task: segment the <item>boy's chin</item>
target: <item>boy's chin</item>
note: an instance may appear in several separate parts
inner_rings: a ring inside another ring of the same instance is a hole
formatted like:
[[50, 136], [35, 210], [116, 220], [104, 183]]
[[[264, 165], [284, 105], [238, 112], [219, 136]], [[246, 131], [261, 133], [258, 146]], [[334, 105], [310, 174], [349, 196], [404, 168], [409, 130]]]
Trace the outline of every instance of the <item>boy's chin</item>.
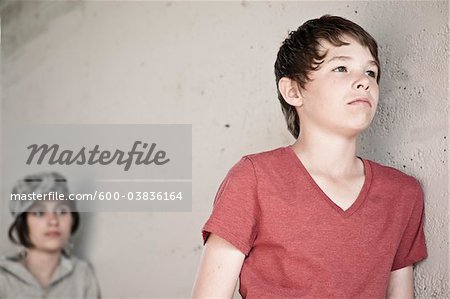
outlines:
[[344, 135], [348, 136], [349, 137], [356, 137], [367, 129], [370, 125], [370, 122], [369, 124], [365, 124], [357, 126], [353, 126], [349, 128], [344, 129]]
[[368, 119], [364, 120], [359, 121], [361, 122], [356, 122], [350, 125], [350, 130], [353, 131], [357, 132], [358, 134], [362, 132], [368, 128], [369, 128], [372, 122], [372, 119], [368, 120]]

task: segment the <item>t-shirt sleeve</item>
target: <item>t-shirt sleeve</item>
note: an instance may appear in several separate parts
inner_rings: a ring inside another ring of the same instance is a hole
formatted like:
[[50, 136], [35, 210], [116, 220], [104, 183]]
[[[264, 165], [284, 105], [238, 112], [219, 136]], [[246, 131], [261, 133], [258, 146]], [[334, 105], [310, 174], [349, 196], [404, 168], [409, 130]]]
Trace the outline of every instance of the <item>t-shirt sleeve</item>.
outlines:
[[411, 265], [424, 259], [427, 257], [427, 252], [423, 228], [424, 220], [424, 194], [419, 182], [417, 182], [415, 203], [410, 217], [396, 253], [391, 271], [393, 271]]
[[249, 158], [243, 157], [238, 163], [233, 166], [221, 184], [215, 197], [213, 210], [211, 215], [204, 226], [202, 231], [204, 243], [205, 244], [210, 234], [213, 233], [226, 240], [246, 255], [247, 255], [251, 249], [256, 236], [259, 209], [257, 197], [257, 180], [253, 163]]

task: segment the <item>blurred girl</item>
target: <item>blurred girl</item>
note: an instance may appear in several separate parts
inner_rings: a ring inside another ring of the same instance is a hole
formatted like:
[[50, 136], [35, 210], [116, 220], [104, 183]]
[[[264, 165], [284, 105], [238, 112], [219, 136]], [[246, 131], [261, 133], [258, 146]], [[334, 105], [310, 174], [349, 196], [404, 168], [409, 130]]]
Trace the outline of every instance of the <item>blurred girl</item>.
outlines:
[[[72, 200], [46, 200], [10, 200], [10, 209], [14, 219], [9, 231], [9, 237], [12, 242], [24, 247], [24, 251], [17, 256], [0, 258], [0, 298], [100, 298], [100, 292], [95, 274], [90, 266], [84, 261], [70, 255], [68, 248], [71, 235], [75, 233], [79, 225], [80, 217]], [[68, 190], [66, 179], [58, 173], [53, 172], [27, 176], [16, 184], [12, 193], [24, 196], [34, 193], [43, 195], [52, 192], [57, 192], [67, 198]]]

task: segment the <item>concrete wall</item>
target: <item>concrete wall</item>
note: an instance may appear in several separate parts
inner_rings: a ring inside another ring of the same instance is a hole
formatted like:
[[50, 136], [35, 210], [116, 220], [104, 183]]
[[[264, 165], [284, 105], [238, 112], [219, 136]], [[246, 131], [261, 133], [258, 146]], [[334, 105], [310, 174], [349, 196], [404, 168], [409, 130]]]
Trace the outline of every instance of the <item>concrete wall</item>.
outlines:
[[[84, 216], [83, 229], [77, 241], [77, 252], [94, 263], [105, 297], [187, 297], [191, 290], [202, 248], [200, 230], [210, 212], [215, 191], [227, 171], [242, 155], [293, 143], [286, 129], [277, 99], [273, 75], [273, 65], [278, 47], [289, 31], [295, 29], [306, 20], [328, 13], [346, 17], [360, 24], [379, 41], [382, 66], [381, 94], [379, 110], [372, 126], [361, 136], [359, 153], [365, 157], [398, 168], [421, 179], [426, 195], [426, 230], [429, 258], [416, 267], [416, 293], [419, 298], [448, 298], [449, 290], [448, 167], [448, 117], [449, 49], [448, 2], [280, 2], [276, 3], [246, 2], [13, 2], [2, 4], [2, 123], [191, 123], [193, 127], [193, 205], [191, 213], [104, 213]], [[1, 200], [0, 251], [10, 253], [15, 250], [7, 241], [5, 232], [11, 220], [5, 202]]]

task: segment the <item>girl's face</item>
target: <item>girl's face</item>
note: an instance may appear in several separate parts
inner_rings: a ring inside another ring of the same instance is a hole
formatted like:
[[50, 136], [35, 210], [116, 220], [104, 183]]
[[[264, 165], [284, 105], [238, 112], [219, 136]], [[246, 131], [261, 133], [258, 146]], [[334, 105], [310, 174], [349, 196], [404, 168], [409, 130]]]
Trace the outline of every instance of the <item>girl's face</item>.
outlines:
[[71, 234], [72, 222], [73, 221], [70, 207], [67, 204], [55, 201], [47, 201], [34, 204], [27, 213], [27, 221], [30, 240], [34, 247], [33, 249], [49, 252], [60, 252], [67, 244]]

